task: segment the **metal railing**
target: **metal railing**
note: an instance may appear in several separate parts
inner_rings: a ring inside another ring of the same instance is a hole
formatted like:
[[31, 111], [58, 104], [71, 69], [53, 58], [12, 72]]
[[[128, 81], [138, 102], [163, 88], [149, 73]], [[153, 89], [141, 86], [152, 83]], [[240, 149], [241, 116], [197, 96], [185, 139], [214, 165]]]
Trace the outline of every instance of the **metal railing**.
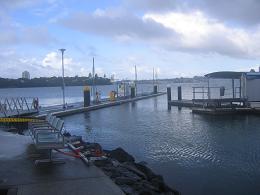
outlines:
[[27, 112], [28, 113], [33, 111], [38, 110], [39, 106], [39, 101], [37, 97], [0, 97], [0, 114], [6, 117], [14, 115], [18, 115], [23, 114]]
[[[193, 99], [210, 99], [212, 98], [212, 94], [213, 95], [218, 98], [228, 97], [227, 96], [233, 97], [233, 92], [229, 92], [231, 91], [225, 88], [224, 87], [224, 91], [225, 91], [223, 96], [221, 96], [220, 91], [222, 87], [193, 87]], [[235, 92], [234, 92], [235, 97], [233, 98], [241, 98], [241, 88], [239, 87], [235, 87]], [[212, 93], [213, 90], [215, 90], [215, 93]], [[218, 89], [218, 93], [217, 91]], [[198, 97], [199, 95], [199, 98]]]

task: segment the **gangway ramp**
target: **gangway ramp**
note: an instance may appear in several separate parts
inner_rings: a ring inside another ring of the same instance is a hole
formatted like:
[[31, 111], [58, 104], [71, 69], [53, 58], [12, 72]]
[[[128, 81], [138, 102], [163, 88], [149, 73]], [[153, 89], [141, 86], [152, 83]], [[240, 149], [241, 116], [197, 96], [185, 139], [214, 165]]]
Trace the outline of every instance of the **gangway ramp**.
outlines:
[[13, 117], [29, 115], [33, 114], [38, 112], [39, 105], [39, 101], [37, 97], [0, 97], [0, 117], [4, 118], [7, 117]]

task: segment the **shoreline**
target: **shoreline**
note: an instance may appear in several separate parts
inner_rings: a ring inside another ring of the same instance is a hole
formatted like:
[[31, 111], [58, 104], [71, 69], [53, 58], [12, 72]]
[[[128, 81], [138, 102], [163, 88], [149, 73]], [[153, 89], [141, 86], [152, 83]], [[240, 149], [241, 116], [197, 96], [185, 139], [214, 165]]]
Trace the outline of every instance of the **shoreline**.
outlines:
[[[120, 147], [113, 150], [108, 150], [102, 149], [101, 145], [97, 143], [90, 143], [83, 140], [81, 136], [71, 135], [69, 133], [65, 133], [64, 135], [68, 142], [74, 143], [74, 146], [81, 149], [79, 150], [85, 154], [88, 153], [89, 165], [84, 167], [91, 167], [93, 166], [98, 168], [117, 186], [126, 194], [166, 194], [179, 195], [180, 193], [176, 190], [169, 187], [164, 181], [163, 176], [156, 174], [149, 168], [145, 162], [136, 162], [134, 157], [129, 154], [124, 150]], [[1, 133], [0, 136], [5, 135], [10, 136], [11, 139], [17, 139], [24, 137], [25, 138], [21, 140], [26, 140], [27, 145], [22, 145], [21, 147], [16, 144], [16, 146], [20, 148], [20, 153], [16, 155], [20, 156], [24, 154], [27, 149], [28, 145], [34, 145], [29, 136], [13, 131], [11, 131], [0, 129]], [[12, 159], [15, 156], [10, 156], [12, 157], [6, 159], [2, 157], [1, 161]], [[98, 148], [101, 153], [97, 154], [95, 149]], [[94, 150], [95, 151], [94, 155], [89, 152]], [[10, 144], [11, 140], [7, 143]]]
[[[91, 163], [99, 168], [126, 194], [164, 194], [181, 195], [177, 190], [173, 189], [166, 184], [162, 176], [155, 173], [148, 167], [146, 162], [136, 162], [134, 157], [128, 153], [123, 149], [119, 147], [113, 150], [108, 150], [102, 149], [102, 146], [98, 143], [91, 143], [83, 141], [81, 136], [72, 135], [72, 137], [69, 133], [65, 136], [69, 139], [73, 140], [73, 146], [77, 149], [73, 150], [77, 153], [80, 152], [90, 159]], [[93, 150], [94, 151], [99, 151], [98, 154], [88, 152]], [[94, 157], [95, 160], [91, 161]]]

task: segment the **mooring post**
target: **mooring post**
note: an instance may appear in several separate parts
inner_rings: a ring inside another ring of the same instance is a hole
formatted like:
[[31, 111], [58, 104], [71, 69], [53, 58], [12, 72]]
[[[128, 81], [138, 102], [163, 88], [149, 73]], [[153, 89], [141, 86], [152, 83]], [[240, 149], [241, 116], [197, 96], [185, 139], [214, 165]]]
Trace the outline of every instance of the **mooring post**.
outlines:
[[171, 87], [167, 87], [167, 94], [168, 106], [168, 110], [172, 109], [171, 108], [170, 101], [171, 103]]
[[91, 95], [90, 92], [90, 87], [86, 86], [84, 88], [84, 107], [86, 107], [90, 106], [90, 98], [91, 100], [90, 95]]
[[131, 98], [134, 98], [136, 96], [135, 91], [136, 93], [136, 88], [135, 87], [131, 87]]
[[182, 91], [181, 86], [178, 86], [178, 99], [179, 101], [182, 100]]
[[157, 85], [154, 85], [153, 92], [155, 94], [159, 93], [158, 92], [158, 88]]

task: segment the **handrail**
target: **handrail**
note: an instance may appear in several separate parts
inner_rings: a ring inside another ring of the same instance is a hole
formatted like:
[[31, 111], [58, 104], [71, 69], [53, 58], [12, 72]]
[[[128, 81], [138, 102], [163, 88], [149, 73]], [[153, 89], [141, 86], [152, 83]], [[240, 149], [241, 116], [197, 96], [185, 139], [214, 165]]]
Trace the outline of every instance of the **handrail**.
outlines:
[[[206, 95], [206, 99], [211, 99], [208, 97], [211, 97], [211, 89], [220, 89], [223, 87], [209, 87], [203, 86], [201, 87], [192, 87], [193, 89], [193, 99], [196, 99], [196, 94], [202, 94], [202, 100], [203, 98], [204, 100]], [[241, 92], [241, 87], [235, 87], [235, 97], [237, 97], [237, 93], [238, 94], [240, 98]], [[231, 90], [225, 88], [225, 92], [226, 90], [225, 94], [228, 95], [232, 95], [226, 92]], [[200, 90], [198, 92], [198, 89], [202, 89]]]
[[0, 114], [4, 115], [6, 117], [14, 115], [19, 115], [23, 113], [25, 111], [29, 111], [27, 112], [38, 110], [39, 106], [39, 102], [37, 97], [0, 97]]

